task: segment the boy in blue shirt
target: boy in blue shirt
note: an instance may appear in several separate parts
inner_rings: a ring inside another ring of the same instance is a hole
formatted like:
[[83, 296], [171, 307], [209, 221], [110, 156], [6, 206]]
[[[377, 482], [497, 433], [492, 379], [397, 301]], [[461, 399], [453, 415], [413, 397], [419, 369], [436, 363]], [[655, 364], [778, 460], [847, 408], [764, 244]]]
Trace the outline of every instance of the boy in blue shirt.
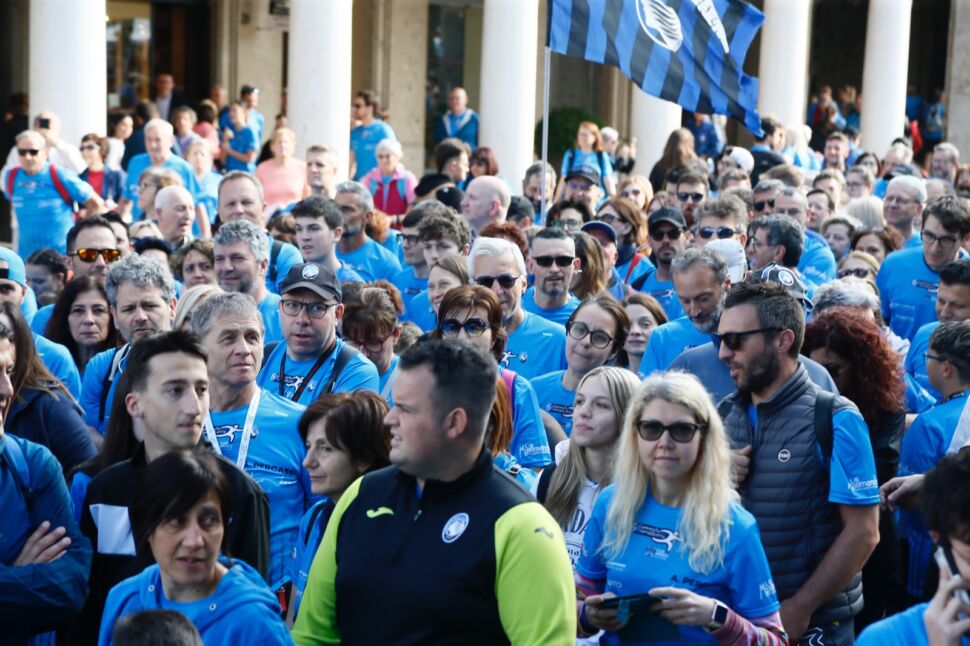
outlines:
[[400, 292], [403, 304], [407, 307], [411, 300], [427, 288], [429, 268], [424, 256], [423, 247], [420, 241], [418, 226], [424, 217], [436, 208], [437, 202], [424, 202], [412, 208], [403, 218], [401, 233], [401, 248], [404, 264], [403, 268], [394, 276], [391, 282]]
[[259, 140], [256, 132], [247, 122], [246, 109], [241, 101], [234, 101], [229, 107], [230, 127], [223, 131], [221, 149], [226, 158], [225, 167], [227, 171], [238, 170], [254, 173], [259, 149]]

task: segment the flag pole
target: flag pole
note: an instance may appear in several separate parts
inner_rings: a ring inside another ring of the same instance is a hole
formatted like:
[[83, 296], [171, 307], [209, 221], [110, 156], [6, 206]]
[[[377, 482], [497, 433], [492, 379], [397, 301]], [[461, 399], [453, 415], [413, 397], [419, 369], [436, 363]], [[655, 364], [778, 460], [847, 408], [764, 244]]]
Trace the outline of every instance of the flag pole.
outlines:
[[543, 86], [542, 131], [541, 154], [542, 167], [540, 211], [538, 217], [543, 218], [546, 211], [546, 205], [551, 196], [547, 196], [547, 172], [549, 117], [551, 62], [551, 49], [546, 45], [544, 53], [543, 76], [544, 74]]

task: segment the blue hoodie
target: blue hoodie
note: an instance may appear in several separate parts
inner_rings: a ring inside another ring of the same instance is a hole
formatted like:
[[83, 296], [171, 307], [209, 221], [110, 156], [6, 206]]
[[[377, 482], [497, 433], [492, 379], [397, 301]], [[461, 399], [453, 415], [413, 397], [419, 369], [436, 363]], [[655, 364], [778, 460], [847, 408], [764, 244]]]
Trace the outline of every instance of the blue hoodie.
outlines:
[[192, 602], [174, 602], [165, 598], [158, 564], [151, 565], [142, 572], [119, 583], [109, 593], [102, 618], [98, 646], [109, 646], [115, 622], [123, 616], [144, 610], [164, 609], [175, 610], [189, 618], [198, 630], [206, 646], [249, 644], [275, 645], [293, 643], [288, 631], [280, 616], [280, 608], [275, 596], [263, 581], [256, 570], [241, 561], [232, 561], [220, 556], [220, 563], [229, 568], [211, 596]]

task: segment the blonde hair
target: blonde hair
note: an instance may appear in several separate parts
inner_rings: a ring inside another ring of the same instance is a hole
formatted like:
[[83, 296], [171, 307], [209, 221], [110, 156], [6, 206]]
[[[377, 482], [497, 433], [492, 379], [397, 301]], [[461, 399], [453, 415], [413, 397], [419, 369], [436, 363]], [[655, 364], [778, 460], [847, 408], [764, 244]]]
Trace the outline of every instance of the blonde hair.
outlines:
[[270, 143], [275, 144], [279, 140], [285, 137], [289, 139], [295, 146], [296, 140], [296, 135], [294, 131], [286, 127], [275, 128], [272, 134]]
[[[548, 492], [544, 505], [559, 525], [564, 528], [569, 523], [574, 512], [585, 480], [589, 479], [589, 469], [585, 454], [587, 450], [570, 441], [566, 453], [556, 467], [550, 480]], [[588, 380], [598, 377], [602, 378], [610, 400], [611, 405], [618, 419], [618, 427], [607, 472], [597, 484], [597, 491], [600, 491], [612, 482], [613, 463], [615, 459], [616, 439], [620, 437], [623, 426], [623, 415], [628, 403], [639, 385], [639, 380], [635, 374], [625, 369], [615, 367], [601, 366], [590, 371], [579, 382], [576, 389], [577, 394]]]
[[191, 322], [192, 315], [199, 305], [213, 295], [223, 291], [219, 286], [210, 284], [196, 285], [186, 290], [178, 301], [176, 308], [172, 329], [177, 330], [187, 323], [192, 327]]
[[653, 476], [640, 458], [636, 426], [645, 407], [655, 399], [682, 406], [690, 411], [696, 423], [700, 425], [701, 442], [697, 458], [691, 470], [677, 530], [681, 538], [681, 549], [688, 552], [689, 567], [705, 575], [723, 564], [725, 546], [729, 538], [731, 521], [729, 507], [739, 499], [731, 481], [729, 445], [721, 420], [709, 395], [697, 378], [690, 374], [678, 371], [656, 373], [644, 380], [631, 401], [621, 432], [614, 474], [616, 492], [607, 512], [605, 536], [601, 549], [609, 558], [617, 558], [627, 546], [638, 512], [643, 505]]

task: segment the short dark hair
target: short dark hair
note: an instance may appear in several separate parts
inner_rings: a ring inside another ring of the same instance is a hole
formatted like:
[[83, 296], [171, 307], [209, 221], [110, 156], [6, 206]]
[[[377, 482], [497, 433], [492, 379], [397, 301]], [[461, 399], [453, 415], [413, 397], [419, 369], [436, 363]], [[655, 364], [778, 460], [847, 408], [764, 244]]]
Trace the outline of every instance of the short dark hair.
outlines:
[[55, 250], [50, 248], [41, 248], [30, 254], [24, 263], [45, 267], [50, 273], [66, 278], [68, 272], [68, 268], [63, 256]]
[[924, 226], [929, 216], [934, 216], [939, 220], [942, 227], [949, 232], [957, 232], [961, 238], [970, 233], [970, 213], [957, 196], [945, 195], [928, 204], [921, 215]]
[[761, 126], [763, 131], [763, 135], [761, 138], [757, 138], [758, 141], [763, 141], [774, 134], [775, 131], [783, 127], [780, 122], [771, 117], [763, 117], [761, 121]]
[[343, 218], [339, 207], [335, 201], [327, 197], [313, 195], [299, 201], [292, 207], [290, 214], [295, 218], [302, 217], [306, 217], [318, 219], [323, 219], [328, 228], [333, 230], [344, 225]]
[[933, 331], [929, 341], [929, 347], [933, 352], [944, 356], [946, 360], [954, 365], [961, 382], [970, 383], [970, 321], [942, 323]]
[[781, 263], [786, 267], [792, 268], [797, 266], [801, 258], [804, 242], [804, 234], [800, 225], [794, 220], [784, 215], [777, 214], [758, 217], [751, 221], [750, 228], [752, 238], [758, 230], [763, 228], [767, 230], [767, 241], [769, 245], [784, 245], [786, 251]]
[[797, 358], [804, 340], [805, 330], [805, 316], [803, 307], [780, 283], [758, 281], [754, 282], [743, 282], [732, 286], [725, 300], [725, 309], [747, 305], [753, 306], [756, 310], [760, 328], [777, 328], [781, 330], [791, 330], [795, 335], [795, 340], [788, 353], [790, 357]]
[[185, 354], [196, 357], [206, 363], [207, 356], [198, 337], [194, 334], [183, 330], [173, 330], [139, 340], [132, 345], [126, 361], [125, 373], [129, 376], [131, 391], [144, 391], [148, 380], [152, 373], [150, 366], [150, 360], [157, 355], [170, 353]]
[[708, 187], [708, 181], [707, 177], [696, 172], [691, 169], [687, 169], [686, 171], [680, 174], [677, 180], [677, 185], [682, 184], [703, 184], [707, 193]]
[[919, 505], [929, 528], [939, 533], [942, 539], [949, 541], [955, 539], [970, 543], [970, 451], [961, 451], [955, 454], [944, 457], [926, 474], [922, 488], [919, 493]]
[[155, 250], [162, 251], [169, 258], [173, 253], [173, 247], [169, 242], [163, 239], [155, 237], [142, 237], [133, 241], [133, 248], [137, 254], [141, 254], [148, 250]]
[[440, 142], [434, 149], [434, 155], [436, 167], [439, 173], [443, 173], [445, 166], [453, 159], [459, 156], [463, 153], [470, 154], [469, 147], [462, 140], [454, 138], [447, 138]]
[[401, 356], [399, 366], [402, 372], [427, 367], [434, 377], [435, 385], [430, 397], [439, 421], [451, 410], [462, 408], [468, 416], [468, 427], [483, 437], [494, 399], [495, 383], [498, 374], [496, 361], [490, 354], [466, 341], [450, 339], [441, 340], [431, 339], [417, 343]]
[[562, 229], [553, 227], [540, 229], [532, 239], [533, 244], [537, 240], [561, 240], [572, 239], [569, 233]]
[[108, 220], [98, 215], [94, 215], [80, 219], [71, 228], [68, 232], [66, 238], [66, 246], [68, 253], [73, 252], [76, 239], [80, 232], [84, 230], [96, 227], [103, 227], [111, 232], [113, 238], [115, 233]]
[[948, 263], [940, 272], [940, 283], [948, 285], [959, 285], [970, 286], [970, 259], [964, 258]]
[[[148, 539], [159, 525], [165, 521], [183, 515], [210, 492], [215, 492], [219, 500], [223, 526], [228, 525], [231, 507], [231, 492], [217, 457], [206, 448], [172, 450], [150, 462], [136, 485], [133, 504], [129, 508], [132, 532], [137, 550], [142, 553], [148, 550]], [[226, 553], [225, 533], [221, 552]]]
[[444, 239], [452, 241], [460, 248], [470, 243], [471, 237], [471, 230], [466, 220], [453, 209], [438, 202], [442, 208], [436, 208], [421, 219], [417, 226], [420, 241], [434, 241]]
[[193, 623], [185, 615], [173, 610], [158, 609], [154, 610], [144, 610], [126, 615], [119, 619], [113, 628], [111, 642], [116, 646], [203, 646], [202, 638]]
[[[130, 238], [128, 225], [117, 211], [109, 211], [101, 215], [105, 220], [111, 224], [120, 224], [125, 234], [125, 238], [130, 241]], [[91, 219], [90, 215], [89, 217], [85, 219]]]
[[366, 465], [369, 472], [389, 465], [390, 433], [384, 421], [389, 407], [382, 397], [371, 391], [360, 391], [355, 393], [330, 393], [322, 395], [307, 407], [298, 423], [298, 430], [302, 439], [306, 442], [310, 425], [326, 417], [325, 434], [328, 443], [347, 454], [354, 465]]

